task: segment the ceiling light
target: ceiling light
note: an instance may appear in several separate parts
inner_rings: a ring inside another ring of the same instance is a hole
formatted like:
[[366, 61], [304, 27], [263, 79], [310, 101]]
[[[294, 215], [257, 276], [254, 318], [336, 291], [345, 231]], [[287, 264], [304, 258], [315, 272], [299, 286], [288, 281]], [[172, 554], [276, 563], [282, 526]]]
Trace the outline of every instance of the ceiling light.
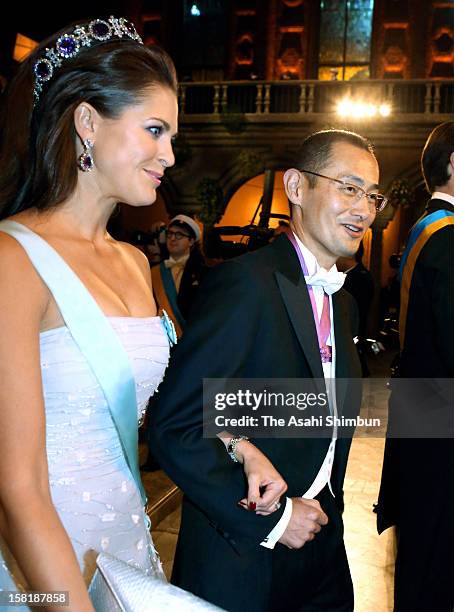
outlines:
[[374, 104], [359, 100], [353, 100], [348, 98], [344, 98], [338, 102], [336, 108], [337, 114], [343, 117], [355, 119], [359, 119], [372, 118], [379, 114], [381, 117], [388, 117], [391, 113], [391, 106], [386, 103], [379, 105]]

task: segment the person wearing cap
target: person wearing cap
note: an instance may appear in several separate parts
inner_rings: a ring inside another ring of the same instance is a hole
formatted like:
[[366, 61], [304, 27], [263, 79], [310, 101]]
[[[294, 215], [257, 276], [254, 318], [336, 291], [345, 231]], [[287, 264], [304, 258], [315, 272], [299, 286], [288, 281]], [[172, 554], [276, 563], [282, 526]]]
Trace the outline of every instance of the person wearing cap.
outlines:
[[197, 244], [201, 237], [200, 228], [192, 218], [186, 215], [180, 214], [172, 219], [167, 228], [166, 244], [169, 254], [169, 258], [165, 260], [158, 266], [152, 267], [152, 280], [154, 294], [159, 311], [165, 310], [174, 323], [178, 337], [182, 335], [185, 322], [198, 290], [200, 281], [204, 274], [205, 268], [204, 260]]

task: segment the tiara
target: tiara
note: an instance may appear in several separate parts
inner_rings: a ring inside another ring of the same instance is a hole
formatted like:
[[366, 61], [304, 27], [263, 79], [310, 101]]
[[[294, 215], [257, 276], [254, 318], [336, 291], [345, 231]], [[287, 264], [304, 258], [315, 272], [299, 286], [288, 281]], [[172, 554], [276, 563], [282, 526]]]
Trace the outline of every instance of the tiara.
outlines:
[[85, 25], [76, 25], [71, 33], [65, 33], [59, 37], [54, 47], [46, 49], [44, 55], [36, 61], [33, 67], [35, 78], [35, 83], [33, 92], [36, 104], [39, 99], [44, 84], [52, 78], [55, 69], [61, 66], [64, 60], [75, 57], [83, 46], [88, 47], [95, 43], [108, 41], [114, 39], [121, 39], [125, 37], [136, 41], [140, 44], [144, 44], [133, 23], [124, 18], [117, 18], [110, 16], [107, 20], [97, 19], [91, 21]]

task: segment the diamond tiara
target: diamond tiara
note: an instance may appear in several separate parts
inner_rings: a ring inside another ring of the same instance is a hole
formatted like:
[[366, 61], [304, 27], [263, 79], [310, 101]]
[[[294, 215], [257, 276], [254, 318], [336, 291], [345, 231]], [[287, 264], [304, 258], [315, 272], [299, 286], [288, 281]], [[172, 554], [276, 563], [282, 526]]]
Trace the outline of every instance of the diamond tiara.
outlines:
[[43, 88], [43, 84], [47, 82], [52, 78], [55, 69], [61, 66], [64, 60], [75, 57], [83, 46], [88, 47], [95, 43], [126, 37], [142, 44], [144, 44], [133, 23], [124, 18], [117, 18], [110, 16], [107, 20], [95, 19], [85, 25], [76, 25], [71, 34], [65, 33], [59, 37], [54, 47], [46, 49], [44, 55], [37, 60], [33, 67], [35, 78], [34, 92], [35, 106], [38, 101]]

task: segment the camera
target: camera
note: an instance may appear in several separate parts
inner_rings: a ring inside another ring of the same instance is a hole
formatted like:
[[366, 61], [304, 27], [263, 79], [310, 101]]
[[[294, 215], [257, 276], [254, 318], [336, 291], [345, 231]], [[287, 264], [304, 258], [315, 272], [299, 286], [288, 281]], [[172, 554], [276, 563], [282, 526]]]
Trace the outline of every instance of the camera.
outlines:
[[151, 231], [133, 230], [131, 234], [131, 239], [134, 244], [144, 246], [162, 244], [164, 244], [166, 240], [166, 225], [162, 223], [162, 226], [155, 230]]
[[[269, 243], [274, 234], [275, 230], [252, 225], [250, 226], [230, 226], [216, 227], [211, 229], [205, 234], [204, 241], [204, 250], [207, 257], [218, 259], [230, 259], [246, 252], [255, 250]], [[223, 237], [229, 236], [242, 237], [238, 240], [223, 240]]]
[[[212, 258], [229, 259], [237, 256], [249, 251], [253, 251], [269, 243], [280, 233], [287, 230], [289, 226], [289, 216], [275, 213], [270, 213], [261, 216], [259, 225], [252, 224], [245, 226], [225, 226], [215, 227], [205, 233], [204, 242], [204, 248], [206, 256]], [[276, 228], [269, 228], [268, 223], [271, 218], [275, 218], [279, 219], [279, 226]], [[222, 237], [229, 237], [227, 236], [242, 237], [238, 240], [223, 240]]]

